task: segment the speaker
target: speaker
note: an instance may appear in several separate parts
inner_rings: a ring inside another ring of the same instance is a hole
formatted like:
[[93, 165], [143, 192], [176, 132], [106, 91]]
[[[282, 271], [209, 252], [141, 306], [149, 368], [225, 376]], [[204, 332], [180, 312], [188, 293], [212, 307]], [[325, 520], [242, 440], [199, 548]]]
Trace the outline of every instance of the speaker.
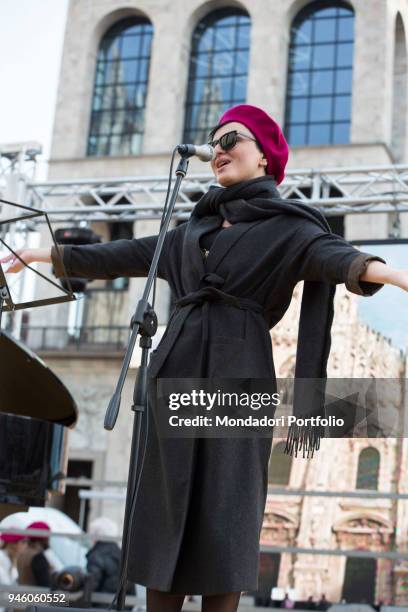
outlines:
[[[86, 245], [100, 243], [101, 241], [100, 236], [99, 236], [89, 228], [79, 227], [68, 227], [66, 228], [60, 228], [55, 231], [55, 237], [57, 244], [66, 245]], [[81, 293], [85, 291], [86, 286], [89, 281], [88, 279], [76, 278], [69, 278], [74, 293]], [[67, 290], [69, 290], [68, 282], [66, 283], [65, 279], [59, 279], [62, 286]]]

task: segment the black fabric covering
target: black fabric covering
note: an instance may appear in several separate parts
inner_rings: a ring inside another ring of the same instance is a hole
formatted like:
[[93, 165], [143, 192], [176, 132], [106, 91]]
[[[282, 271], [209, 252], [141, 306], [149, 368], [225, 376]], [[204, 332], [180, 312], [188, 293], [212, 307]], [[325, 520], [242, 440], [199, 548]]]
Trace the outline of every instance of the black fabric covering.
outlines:
[[[328, 296], [325, 306], [326, 323], [330, 316], [331, 298], [335, 284], [343, 283], [354, 293], [368, 296], [379, 290], [382, 285], [358, 281], [369, 260], [382, 258], [361, 252], [343, 239], [329, 232], [320, 215], [304, 204], [279, 199], [273, 179], [254, 180], [255, 191], [241, 191], [242, 185], [225, 193], [207, 215], [208, 196], [198, 202], [189, 220], [166, 234], [157, 275], [168, 282], [176, 304], [159, 345], [151, 354], [148, 372], [148, 432], [144, 418], [141, 437], [147, 436], [147, 446], [130, 536], [129, 580], [162, 591], [183, 594], [213, 594], [240, 591], [256, 591], [258, 587], [259, 544], [268, 486], [268, 466], [273, 437], [215, 438], [184, 437], [164, 438], [158, 433], [157, 378], [266, 378], [277, 384], [270, 331], [282, 318], [290, 304], [294, 288], [299, 281], [307, 281], [307, 304], [313, 314], [320, 296]], [[143, 277], [147, 275], [157, 242], [157, 234], [141, 238], [94, 245], [64, 246], [64, 262], [68, 275], [89, 278]], [[300, 329], [302, 341], [314, 343], [322, 335], [320, 317], [315, 329]], [[201, 238], [219, 229], [207, 258], [203, 258], [200, 246]], [[313, 375], [325, 365], [324, 353], [317, 362], [299, 363], [302, 372]], [[220, 230], [224, 216], [234, 225]], [[308, 311], [304, 310], [302, 323], [309, 322]], [[252, 221], [254, 208], [261, 217]], [[210, 191], [210, 201], [214, 202], [216, 192]], [[327, 351], [328, 338], [320, 344]]]
[[[335, 284], [315, 281], [305, 281], [302, 298], [296, 359], [293, 415], [301, 418], [325, 416], [324, 402], [325, 378], [327, 378], [327, 364], [331, 343], [331, 329], [334, 312], [333, 303], [335, 292]], [[268, 176], [235, 184], [227, 188], [213, 187], [197, 203], [192, 214], [198, 218], [220, 214], [232, 224], [240, 222], [253, 222], [283, 214], [297, 216], [311, 222], [322, 231], [332, 234], [326, 218], [316, 209], [297, 200], [283, 200], [277, 190], [275, 180]], [[293, 423], [290, 428], [284, 453], [294, 454], [303, 449], [303, 455], [313, 456], [313, 452], [319, 448], [321, 438], [324, 433], [324, 428], [307, 426], [301, 427]], [[303, 379], [316, 379], [312, 385]]]
[[33, 575], [35, 579], [37, 586], [49, 587], [51, 583], [50, 566], [43, 552], [41, 552], [34, 556], [31, 564]]
[[[114, 542], [107, 542], [97, 541], [87, 554], [87, 571], [92, 577], [92, 590], [96, 592], [109, 593], [116, 593], [119, 585], [120, 571], [121, 551], [118, 545]], [[131, 584], [127, 586], [126, 594], [135, 595], [135, 586]]]

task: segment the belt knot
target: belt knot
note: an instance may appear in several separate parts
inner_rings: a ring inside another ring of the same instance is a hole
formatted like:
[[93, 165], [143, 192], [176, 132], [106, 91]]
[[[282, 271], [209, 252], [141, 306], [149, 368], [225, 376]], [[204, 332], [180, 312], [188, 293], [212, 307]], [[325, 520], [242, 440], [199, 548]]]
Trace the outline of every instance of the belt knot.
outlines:
[[208, 286], [208, 285], [216, 287], [221, 287], [225, 284], [225, 279], [221, 276], [213, 272], [207, 272], [200, 277], [200, 285], [203, 286]]

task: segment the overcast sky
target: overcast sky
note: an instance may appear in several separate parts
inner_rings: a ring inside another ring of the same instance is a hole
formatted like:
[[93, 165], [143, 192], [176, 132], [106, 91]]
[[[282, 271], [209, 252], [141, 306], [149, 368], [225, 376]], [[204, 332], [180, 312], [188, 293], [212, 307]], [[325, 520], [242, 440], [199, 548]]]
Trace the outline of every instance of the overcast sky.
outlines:
[[[49, 158], [53, 122], [68, 0], [0, 0], [0, 79], [2, 95], [0, 97], [0, 143], [6, 143], [33, 140], [39, 141], [43, 145], [44, 159]], [[41, 171], [43, 175], [45, 162]]]

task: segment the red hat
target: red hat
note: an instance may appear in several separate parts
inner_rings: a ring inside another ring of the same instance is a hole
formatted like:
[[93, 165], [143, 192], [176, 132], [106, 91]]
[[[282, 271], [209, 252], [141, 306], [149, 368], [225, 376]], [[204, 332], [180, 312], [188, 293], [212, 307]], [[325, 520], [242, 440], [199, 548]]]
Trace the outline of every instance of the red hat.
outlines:
[[6, 533], [2, 533], [0, 537], [1, 540], [6, 543], [13, 543], [24, 540], [26, 536], [22, 535]]
[[289, 148], [282, 131], [279, 125], [263, 110], [255, 106], [244, 104], [229, 108], [220, 118], [217, 128], [230, 122], [239, 122], [246, 126], [253, 134], [259, 143], [268, 162], [266, 172], [275, 177], [277, 184], [281, 183], [284, 177], [284, 171], [287, 163], [289, 152]]
[[[40, 530], [47, 531], [51, 531], [51, 530], [50, 526], [46, 523], [42, 521], [36, 521], [28, 525], [26, 529]], [[28, 537], [47, 538], [47, 536], [39, 535], [37, 536], [30, 536]]]

